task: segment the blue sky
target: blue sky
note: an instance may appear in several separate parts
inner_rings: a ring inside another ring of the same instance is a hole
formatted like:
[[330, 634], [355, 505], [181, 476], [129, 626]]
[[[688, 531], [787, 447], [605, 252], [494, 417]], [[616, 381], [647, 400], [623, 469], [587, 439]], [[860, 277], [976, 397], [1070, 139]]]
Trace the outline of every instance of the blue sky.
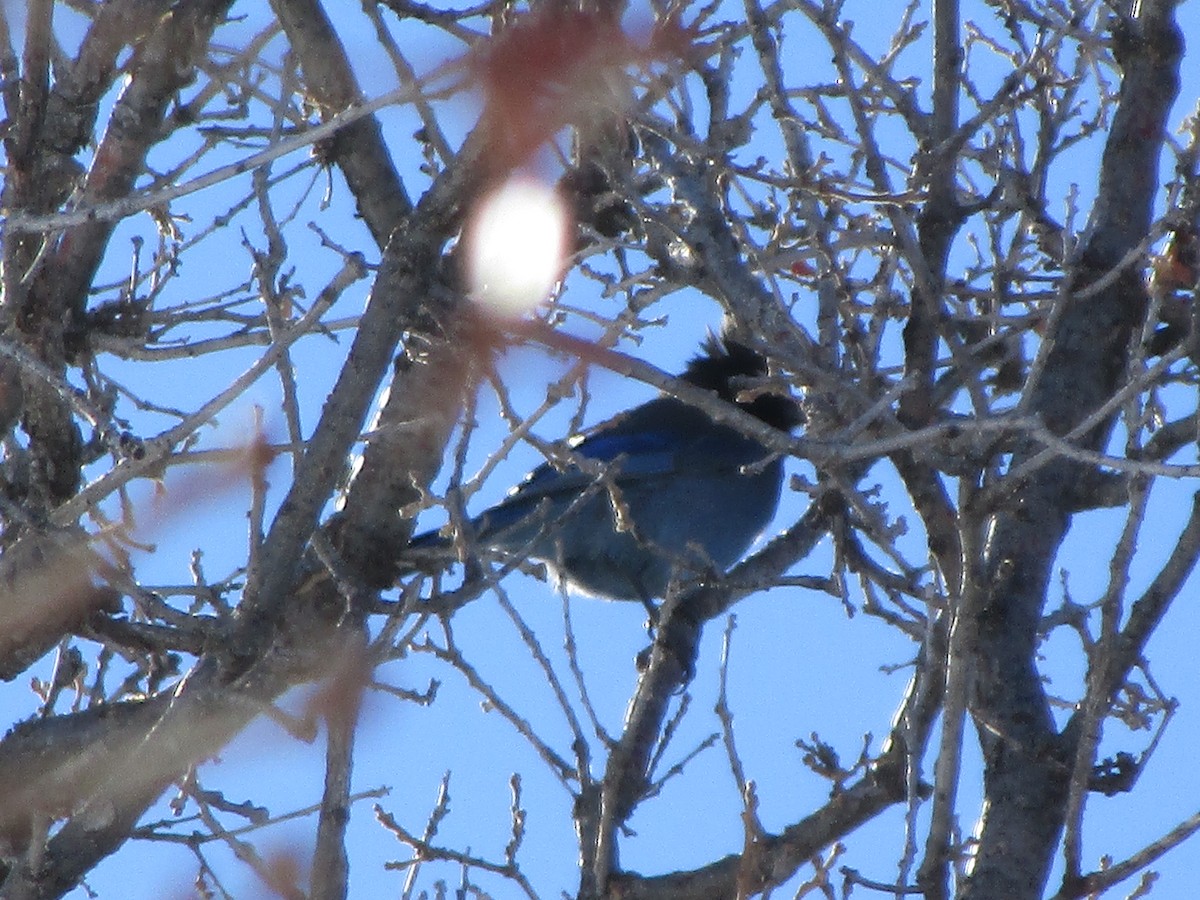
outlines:
[[[794, 741], [816, 731], [849, 762], [870, 732], [877, 750], [905, 688], [907, 670], [886, 674], [880, 666], [902, 666], [915, 652], [911, 642], [865, 614], [849, 618], [836, 598], [784, 586], [738, 605], [728, 673], [738, 746], [749, 775], [758, 785], [764, 827], [778, 829], [824, 802], [829, 785], [802, 767]], [[523, 864], [544, 897], [573, 889], [577, 880], [569, 798], [515, 731], [462, 683], [420, 653], [382, 668], [380, 680], [419, 691], [435, 676], [443, 680], [435, 705], [418, 708], [377, 692], [367, 699], [355, 768], [356, 789], [391, 788], [381, 803], [411, 830], [421, 832], [445, 773], [451, 771], [451, 814], [441, 825], [438, 842], [497, 859], [507, 841], [510, 774], [520, 770], [529, 817]], [[1192, 762], [1200, 730], [1192, 637], [1200, 627], [1191, 584], [1149, 650], [1162, 688], [1183, 703], [1135, 793], [1090, 799], [1085, 864], [1094, 866], [1102, 852], [1121, 859], [1196, 810], [1200, 779]], [[738, 794], [719, 743], [692, 760], [630, 823], [638, 836], [622, 841], [622, 865], [647, 874], [700, 864], [741, 847]], [[201, 772], [205, 784], [234, 800], [253, 799], [278, 814], [319, 801], [323, 745], [306, 745], [261, 718]], [[454, 617], [454, 632], [466, 655], [560, 753], [569, 757], [570, 734], [543, 671], [536, 667], [497, 598], [485, 597]], [[617, 733], [636, 677], [633, 658], [646, 642], [640, 606], [568, 598], [589, 698], [608, 733]], [[218, 578], [244, 558], [247, 486], [234, 484], [198, 515], [166, 516], [147, 530], [157, 549], [141, 558], [139, 573], [146, 584], [186, 582], [191, 552], [202, 547], [208, 576]], [[99, 867], [87, 881], [101, 898], [183, 896], [196, 866], [185, 848], [138, 843]], [[149, 386], [140, 365], [103, 360], [104, 370], [186, 409], [214, 393], [261, 351], [250, 348], [212, 362], [157, 363]], [[162, 301], [167, 304], [236, 288], [249, 268], [239, 226], [261, 247], [252, 211], [190, 258]], [[1121, 526], [1120, 512], [1101, 511], [1079, 518], [1059, 556], [1065, 583], [1078, 603], [1097, 598], [1106, 584], [1108, 551]], [[653, 309], [667, 320], [628, 352], [677, 371], [721, 313], [714, 302], [683, 292]], [[404, 874], [381, 871], [380, 860], [407, 855], [372, 819], [369, 801], [355, 806], [352, 822], [352, 897], [398, 896]], [[563, 647], [563, 599], [537, 580], [515, 575], [503, 584], [512, 606], [534, 632], [569, 694], [575, 696]], [[713, 622], [704, 640], [698, 677], [689, 688], [692, 707], [665, 759], [677, 762], [718, 729], [714, 708], [724, 622]], [[842, 863], [880, 881], [894, 878], [902, 840], [899, 808], [854, 834]], [[1144, 542], [1135, 567], [1135, 593], [1170, 550], [1194, 486], [1160, 482], [1153, 501], [1154, 539]], [[330, 210], [318, 211], [324, 178], [306, 193], [303, 174], [282, 189], [303, 204], [297, 220], [313, 218], [345, 244], [366, 250], [372, 246], [337, 175]], [[500, 372], [520, 409], [534, 408], [566, 364], [534, 348], [518, 348], [500, 362]], [[306, 424], [311, 427], [349, 341], [316, 338], [297, 351]], [[280, 427], [277, 390], [266, 378], [201, 437], [201, 446], [228, 446], [248, 433], [255, 403], [262, 404], [269, 426]], [[650, 389], [602, 370], [589, 374], [588, 424], [654, 395]], [[290, 258], [312, 293], [340, 263], [306, 229], [296, 228]], [[367, 24], [345, 31], [368, 96], [394, 88]], [[1200, 845], [1192, 841], [1155, 866], [1163, 873], [1155, 897], [1189, 897]], [[1044, 671], [1063, 695], [1076, 696], [1082, 671], [1077, 649], [1058, 636], [1045, 647]], [[504, 437], [492, 397], [483, 391], [466, 471], [474, 471]], [[315, 817], [278, 825], [254, 838], [261, 851], [306, 853], [313, 840]], [[540, 458], [528, 447], [517, 447], [476, 499], [482, 505], [495, 499]], [[226, 887], [236, 896], [267, 896], [267, 891], [226, 852], [209, 845]], [[228, 206], [230, 194], [219, 188], [189, 197], [184, 234], [194, 233]], [[881, 46], [894, 24], [875, 4], [848, 4], [864, 44]], [[128, 272], [128, 236], [148, 230], [144, 218], [121, 227], [103, 277], [115, 281]], [[1073, 170], [1054, 173], [1063, 191], [1074, 182], [1085, 199], [1094, 189], [1095, 141]], [[406, 110], [389, 110], [380, 116], [391, 143], [407, 155], [414, 120]], [[12, 722], [31, 710], [27, 679], [0, 686], [0, 705]], [[1200, 98], [1200, 80], [1192, 66], [1171, 119], [1178, 124]], [[570, 303], [614, 312], [582, 278], [569, 286]], [[1140, 750], [1148, 736], [1108, 729], [1105, 751]], [[414, 55], [418, 66], [432, 67], [459, 47], [430, 40]], [[560, 436], [576, 406], [568, 401], [538, 427], [544, 437]], [[888, 470], [879, 465], [870, 475], [897, 510], [907, 508]], [[1193, 45], [1200, 41], [1200, 5], [1184, 3], [1179, 16]], [[824, 48], [795, 63], [812, 82], [826, 77]], [[348, 292], [333, 315], [351, 317], [367, 297], [368, 281]], [[827, 541], [795, 573], [823, 575], [831, 563]], [[960, 794], [961, 825], [968, 830], [978, 806], [968, 778]], [[788, 495], [775, 524], [793, 521], [804, 508], [803, 496]], [[436, 877], [457, 883], [454, 868], [428, 866], [418, 884], [428, 890]], [[465, 101], [451, 115], [452, 128], [468, 128], [475, 109]], [[925, 77], [920, 45], [906, 53], [909, 69]], [[151, 509], [153, 488], [142, 484], [131, 489], [135, 501]], [[420, 184], [413, 159], [397, 157], [403, 174]], [[299, 711], [309, 691], [301, 688], [283, 702]], [[288, 480], [282, 459], [272, 477], [276, 490]], [[164, 423], [148, 416], [138, 424], [149, 434]], [[966, 15], [989, 16], [980, 3], [966, 3]], [[275, 164], [279, 172], [301, 161], [299, 154]], [[604, 757], [596, 746], [592, 763], [598, 774]], [[138, 882], [130, 883], [131, 860], [137, 860]], [[966, 265], [965, 247], [950, 268]], [[498, 897], [514, 895], [488, 881]]]

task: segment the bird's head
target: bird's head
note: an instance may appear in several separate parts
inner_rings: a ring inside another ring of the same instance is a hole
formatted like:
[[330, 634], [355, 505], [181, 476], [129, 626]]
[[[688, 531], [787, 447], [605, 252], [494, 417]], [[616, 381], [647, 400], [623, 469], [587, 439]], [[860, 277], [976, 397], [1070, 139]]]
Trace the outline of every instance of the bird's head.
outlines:
[[783, 431], [790, 431], [804, 420], [798, 403], [793, 398], [770, 389], [757, 389], [752, 380], [767, 376], [767, 362], [764, 356], [747, 345], [732, 339], [724, 333], [720, 335], [710, 334], [703, 345], [703, 353], [690, 361], [682, 375], [682, 379], [701, 388], [714, 391], [725, 400], [736, 404], [765, 423]]

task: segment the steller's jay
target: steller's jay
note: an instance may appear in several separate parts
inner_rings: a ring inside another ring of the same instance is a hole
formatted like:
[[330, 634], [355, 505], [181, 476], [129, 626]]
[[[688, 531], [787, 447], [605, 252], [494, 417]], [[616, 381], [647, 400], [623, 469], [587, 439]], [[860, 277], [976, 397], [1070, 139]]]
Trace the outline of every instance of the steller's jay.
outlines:
[[[570, 448], [578, 463], [561, 468], [546, 462], [532, 472], [499, 503], [470, 521], [467, 533], [477, 546], [543, 561], [557, 579], [596, 597], [649, 602], [652, 597], [664, 597], [670, 584], [726, 569], [736, 562], [773, 517], [780, 497], [784, 462], [759, 442], [678, 399], [666, 395], [636, 407], [596, 427]], [[680, 379], [713, 392], [772, 426], [786, 432], [800, 423], [800, 410], [792, 398], [753, 390], [753, 380], [766, 374], [766, 360], [757, 352], [731, 338], [709, 336], [701, 355], [690, 361]], [[409, 546], [421, 555], [451, 546], [451, 540], [434, 531], [415, 537]]]

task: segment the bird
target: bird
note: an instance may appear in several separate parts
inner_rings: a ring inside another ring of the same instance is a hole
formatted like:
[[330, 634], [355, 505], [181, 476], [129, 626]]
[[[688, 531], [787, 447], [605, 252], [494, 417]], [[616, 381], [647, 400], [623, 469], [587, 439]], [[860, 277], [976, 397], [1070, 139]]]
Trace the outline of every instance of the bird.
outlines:
[[[571, 443], [566, 465], [547, 462], [532, 471], [497, 504], [466, 522], [467, 544], [543, 562], [557, 583], [597, 598], [640, 601], [653, 614], [653, 598], [664, 598], [673, 585], [725, 571], [739, 560], [772, 519], [779, 503], [784, 473], [783, 456], [742, 431], [673, 396], [663, 395], [602, 423]], [[751, 387], [768, 372], [764, 355], [724, 333], [710, 335], [679, 377], [682, 381], [714, 393], [783, 433], [791, 432], [802, 420], [799, 404], [790, 396]], [[441, 552], [443, 560], [455, 541], [442, 530], [415, 536], [408, 546], [420, 556]]]

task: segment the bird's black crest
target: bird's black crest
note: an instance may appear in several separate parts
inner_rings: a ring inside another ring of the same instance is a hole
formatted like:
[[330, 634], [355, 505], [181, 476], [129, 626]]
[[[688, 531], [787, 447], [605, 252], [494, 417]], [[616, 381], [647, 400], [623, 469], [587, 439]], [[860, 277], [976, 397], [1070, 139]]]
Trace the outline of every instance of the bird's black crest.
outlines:
[[790, 430], [803, 421], [798, 405], [792, 398], [772, 393], [758, 393], [751, 402], [740, 402], [736, 399], [748, 386], [739, 380], [765, 376], [767, 372], [767, 361], [760, 353], [746, 345], [722, 335], [710, 334], [702, 345], [703, 353], [690, 361], [681, 376], [683, 380], [705, 389], [714, 391], [725, 400], [736, 403], [748, 412], [770, 425], [781, 430]]

